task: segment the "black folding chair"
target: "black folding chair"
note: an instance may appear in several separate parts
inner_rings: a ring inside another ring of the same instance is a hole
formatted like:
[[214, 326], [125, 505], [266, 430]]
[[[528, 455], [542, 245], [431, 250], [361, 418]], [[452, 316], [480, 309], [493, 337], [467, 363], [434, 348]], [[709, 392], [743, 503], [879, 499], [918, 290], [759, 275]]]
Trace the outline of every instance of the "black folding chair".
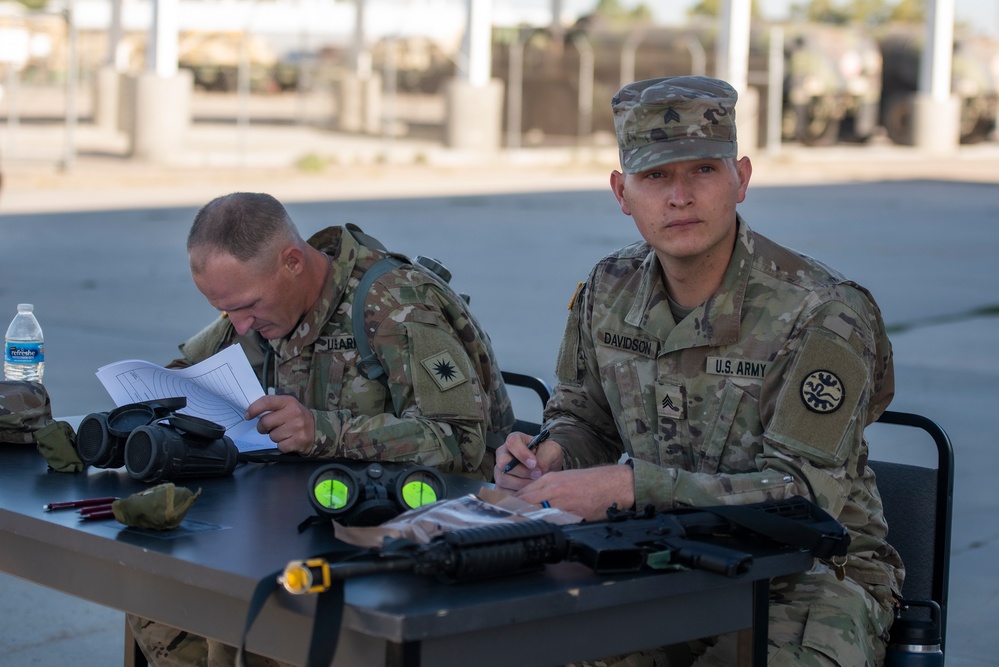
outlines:
[[[505, 385], [519, 387], [533, 391], [541, 401], [542, 412], [550, 397], [551, 393], [550, 386], [538, 377], [503, 370], [502, 375]], [[512, 430], [532, 435], [537, 435], [541, 427], [540, 423], [524, 420], [517, 418]]]
[[[942, 428], [930, 419], [914, 413], [885, 411], [877, 423], [910, 427], [923, 430], [931, 437], [936, 448], [937, 464], [935, 468], [873, 459], [867, 464], [875, 473], [889, 528], [888, 542], [898, 550], [905, 566], [906, 574], [902, 591], [903, 605], [892, 629], [893, 642], [915, 644], [930, 641], [937, 632], [941, 650], [945, 649], [954, 477], [954, 456], [951, 441]], [[871, 442], [872, 451], [877, 444]]]

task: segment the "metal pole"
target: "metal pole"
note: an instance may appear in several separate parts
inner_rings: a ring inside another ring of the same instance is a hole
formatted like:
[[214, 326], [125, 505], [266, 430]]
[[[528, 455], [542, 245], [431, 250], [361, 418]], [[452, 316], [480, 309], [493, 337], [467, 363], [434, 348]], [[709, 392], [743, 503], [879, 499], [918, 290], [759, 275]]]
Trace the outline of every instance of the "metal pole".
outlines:
[[718, 41], [716, 48], [716, 76], [727, 81], [741, 94], [745, 92], [747, 87], [750, 25], [750, 0], [722, 0], [721, 7]]
[[507, 95], [507, 148], [512, 149], [519, 149], [521, 145], [523, 104], [523, 58], [524, 48], [523, 33], [519, 32], [515, 41], [509, 45], [509, 75]]
[[581, 33], [573, 34], [573, 42], [580, 55], [580, 62], [578, 82], [578, 114], [579, 118], [578, 137], [580, 144], [588, 142], [592, 133], [592, 120], [594, 77], [594, 57], [593, 50], [587, 39]]
[[61, 167], [62, 171], [68, 172], [73, 169], [75, 161], [75, 131], [77, 120], [77, 79], [78, 75], [77, 44], [77, 32], [73, 14], [74, 0], [70, 0], [64, 12], [64, 18], [66, 22], [68, 34], [68, 47], [66, 81], [66, 102], [65, 135], [63, 157]]
[[783, 58], [784, 42], [783, 27], [775, 26], [770, 29], [770, 40], [768, 70], [767, 125], [767, 133], [766, 146], [768, 154], [775, 156], [781, 152], [783, 101], [783, 92], [784, 62]]
[[394, 141], [396, 118], [397, 79], [396, 44], [396, 35], [390, 35], [385, 38], [386, 57], [384, 79], [383, 85], [385, 98], [385, 104], [383, 108], [381, 126], [384, 149], [384, 154], [386, 161], [391, 161], [392, 149]]
[[351, 63], [353, 72], [359, 79], [365, 80], [371, 76], [372, 59], [371, 54], [367, 47], [365, 36], [365, 18], [366, 0], [355, 0], [355, 17], [353, 39], [351, 47]]
[[147, 47], [147, 71], [151, 72], [162, 78], [171, 78], [177, 75], [178, 66], [179, 0], [153, 0], [149, 43]]
[[111, 16], [108, 34], [108, 52], [106, 58], [106, 64], [112, 66], [116, 71], [120, 72], [125, 69], [125, 64], [119, 54], [121, 50], [122, 32], [122, 4], [123, 0], [111, 0]]
[[949, 99], [951, 95], [953, 36], [954, 32], [953, 27], [955, 11], [955, 0], [929, 0], [925, 32], [925, 46], [921, 54], [919, 88], [920, 92], [927, 94], [933, 101], [942, 103]]
[[247, 139], [249, 124], [249, 84], [250, 80], [249, 53], [249, 27], [245, 27], [241, 37], [237, 75], [237, 127], [238, 161], [239, 168], [245, 167]]
[[622, 48], [619, 86], [622, 87], [635, 80], [635, 75], [636, 57], [637, 49], [645, 37], [644, 32], [633, 32], [628, 35], [625, 41]]
[[251, 69], [250, 58], [250, 42], [252, 35], [252, 29], [257, 3], [253, 0], [249, 6], [244, 21], [244, 28], [241, 35], [239, 58], [237, 69], [237, 127], [238, 165], [245, 168], [250, 120], [249, 114]]
[[473, 87], [480, 88], [484, 87], [489, 83], [491, 76], [491, 40], [492, 18], [492, 0], [467, 0], [467, 24], [465, 45], [466, 49], [467, 63], [466, 79]]
[[16, 150], [17, 138], [19, 127], [18, 96], [18, 91], [19, 75], [15, 63], [11, 62], [7, 64], [7, 87], [6, 91], [7, 117], [7, 127], [9, 138], [8, 150], [10, 155], [16, 155]]
[[683, 43], [687, 49], [689, 53], [691, 61], [691, 75], [706, 75], [706, 54], [704, 48], [699, 39], [696, 35], [688, 35], [683, 39]]

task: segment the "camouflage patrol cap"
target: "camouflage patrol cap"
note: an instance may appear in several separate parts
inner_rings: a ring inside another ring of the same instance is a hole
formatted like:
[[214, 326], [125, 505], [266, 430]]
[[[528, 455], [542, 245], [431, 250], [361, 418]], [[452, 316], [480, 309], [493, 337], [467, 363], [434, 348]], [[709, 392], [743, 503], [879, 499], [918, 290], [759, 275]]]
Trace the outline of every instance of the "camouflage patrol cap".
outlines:
[[52, 422], [52, 416], [49, 396], [42, 384], [36, 382], [18, 381], [0, 381], [0, 442], [15, 443], [35, 443], [35, 432]]
[[613, 97], [612, 106], [623, 172], [635, 173], [673, 162], [701, 158], [725, 158], [737, 156], [735, 106], [738, 96], [736, 90], [724, 81], [702, 76], [680, 76], [639, 81], [626, 85]]

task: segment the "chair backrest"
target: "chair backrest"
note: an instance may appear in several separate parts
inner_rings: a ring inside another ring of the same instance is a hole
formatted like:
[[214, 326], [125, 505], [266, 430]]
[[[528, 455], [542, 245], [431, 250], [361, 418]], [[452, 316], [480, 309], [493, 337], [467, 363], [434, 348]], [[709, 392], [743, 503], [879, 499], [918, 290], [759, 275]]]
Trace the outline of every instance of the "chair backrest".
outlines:
[[888, 542], [899, 551], [906, 569], [902, 595], [906, 600], [932, 600], [940, 606], [940, 625], [941, 649], [944, 645], [948, 599], [953, 493], [953, 448], [949, 438], [940, 426], [928, 418], [912, 413], [885, 411], [877, 422], [923, 429], [932, 439], [937, 449], [937, 465], [935, 469], [917, 465], [876, 460], [876, 443], [871, 443], [872, 451], [869, 467], [875, 472], [887, 522], [889, 526]]
[[[509, 386], [521, 387], [533, 391], [541, 402], [542, 412], [550, 397], [551, 389], [544, 381], [537, 377], [508, 371], [502, 371], [502, 376], [505, 384]], [[513, 430], [531, 435], [536, 435], [540, 432], [541, 424], [517, 418], [514, 425]]]

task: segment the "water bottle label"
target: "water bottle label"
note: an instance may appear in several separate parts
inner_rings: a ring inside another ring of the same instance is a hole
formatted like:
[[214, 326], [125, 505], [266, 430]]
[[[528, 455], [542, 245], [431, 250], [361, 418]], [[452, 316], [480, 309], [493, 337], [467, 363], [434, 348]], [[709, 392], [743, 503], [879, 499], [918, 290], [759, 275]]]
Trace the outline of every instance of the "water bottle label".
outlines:
[[8, 341], [5, 346], [5, 362], [17, 364], [31, 364], [44, 362], [44, 343], [40, 342], [20, 342]]

